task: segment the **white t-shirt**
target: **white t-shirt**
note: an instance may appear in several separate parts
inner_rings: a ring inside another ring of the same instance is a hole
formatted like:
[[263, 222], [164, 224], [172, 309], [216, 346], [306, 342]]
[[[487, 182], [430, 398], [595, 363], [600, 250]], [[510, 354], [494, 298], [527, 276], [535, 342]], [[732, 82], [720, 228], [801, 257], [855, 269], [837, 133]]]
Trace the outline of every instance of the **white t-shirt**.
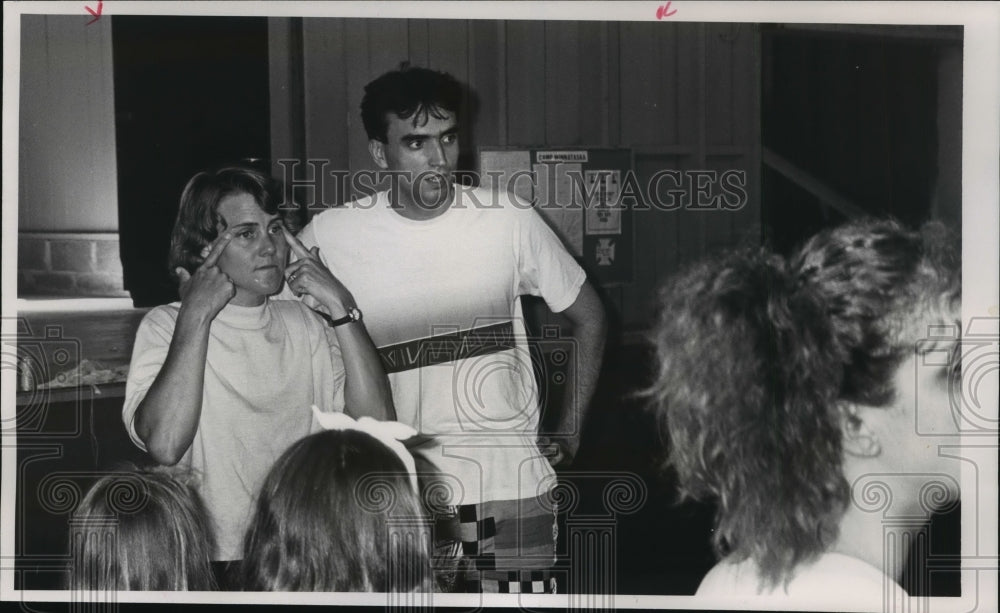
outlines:
[[518, 296], [528, 294], [543, 297], [552, 311], [559, 312], [573, 304], [587, 276], [548, 226], [528, 204], [488, 190], [480, 189], [459, 196], [449, 210], [428, 221], [408, 220], [391, 208], [385, 191], [320, 213], [299, 235], [306, 247], [319, 246], [323, 260], [354, 295], [368, 330], [380, 352], [391, 383], [398, 419], [431, 436], [441, 445], [428, 454], [445, 476], [454, 476], [451, 505], [529, 498], [545, 493], [553, 484], [553, 471], [536, 446], [539, 400]]
[[773, 589], [761, 591], [761, 576], [757, 565], [751, 558], [735, 563], [724, 558], [705, 577], [699, 586], [695, 596], [719, 600], [738, 601], [747, 607], [772, 606], [843, 611], [893, 611], [908, 596], [898, 584], [875, 567], [857, 558], [838, 553], [824, 553], [811, 563], [800, 565], [787, 587], [780, 585]]
[[[242, 559], [242, 542], [259, 486], [277, 458], [298, 439], [319, 430], [310, 408], [314, 403], [325, 411], [343, 411], [344, 367], [336, 339], [321, 319], [297, 301], [275, 300], [256, 307], [226, 306], [212, 322], [206, 360], [202, 410], [194, 440], [178, 464], [200, 472], [200, 491], [215, 525], [217, 544], [214, 560]], [[123, 419], [134, 444], [146, 450], [134, 429], [134, 413], [165, 362], [181, 304], [175, 303], [154, 308], [145, 316], [138, 329], [126, 388]]]

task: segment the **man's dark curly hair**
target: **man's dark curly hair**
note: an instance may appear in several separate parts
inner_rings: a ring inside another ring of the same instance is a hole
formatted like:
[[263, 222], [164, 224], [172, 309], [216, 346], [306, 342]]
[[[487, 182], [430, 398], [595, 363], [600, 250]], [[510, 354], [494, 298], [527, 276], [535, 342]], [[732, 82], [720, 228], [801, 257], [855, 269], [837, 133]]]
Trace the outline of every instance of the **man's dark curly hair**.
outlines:
[[415, 125], [426, 120], [428, 115], [439, 119], [443, 118], [442, 110], [458, 116], [462, 102], [463, 90], [459, 82], [449, 74], [419, 67], [412, 67], [404, 63], [399, 69], [385, 73], [367, 85], [361, 105], [361, 116], [368, 138], [387, 142], [388, 114], [393, 113], [405, 120], [412, 117]]
[[834, 542], [851, 493], [842, 468], [842, 430], [848, 402], [884, 407], [894, 400], [894, 374], [920, 337], [919, 323], [933, 316], [954, 317], [960, 302], [960, 266], [949, 238], [940, 226], [927, 226], [920, 232], [909, 231], [895, 221], [864, 219], [819, 233], [787, 260], [764, 249], [730, 253], [698, 264], [671, 279], [659, 292], [660, 313], [653, 340], [657, 348], [658, 379], [649, 391], [668, 447], [666, 465], [677, 472], [682, 497], [716, 502], [717, 512], [713, 544], [718, 555], [756, 562], [764, 582], [772, 587], [791, 579], [795, 567], [816, 557]]
[[269, 214], [280, 214], [288, 230], [294, 233], [300, 228], [301, 220], [298, 208], [286, 204], [284, 188], [281, 182], [257, 170], [243, 167], [227, 167], [214, 172], [199, 172], [190, 179], [181, 196], [179, 210], [172, 233], [168, 264], [171, 272], [181, 266], [191, 274], [200, 266], [203, 260], [200, 253], [204, 247], [212, 243], [219, 234], [219, 228], [225, 225], [224, 221], [218, 214], [218, 206], [221, 200], [232, 194], [245, 193], [251, 196], [262, 210]]

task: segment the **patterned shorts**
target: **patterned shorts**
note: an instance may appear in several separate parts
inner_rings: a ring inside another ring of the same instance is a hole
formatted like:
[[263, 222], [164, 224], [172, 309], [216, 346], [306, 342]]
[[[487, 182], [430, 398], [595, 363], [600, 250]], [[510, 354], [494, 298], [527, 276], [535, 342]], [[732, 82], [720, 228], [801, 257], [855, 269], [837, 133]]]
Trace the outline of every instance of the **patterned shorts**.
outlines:
[[453, 574], [450, 591], [497, 593], [555, 593], [557, 589], [556, 581], [551, 572], [555, 559], [558, 530], [554, 506], [551, 500], [544, 496], [530, 499], [494, 501], [452, 507], [452, 513], [436, 521], [435, 569]]

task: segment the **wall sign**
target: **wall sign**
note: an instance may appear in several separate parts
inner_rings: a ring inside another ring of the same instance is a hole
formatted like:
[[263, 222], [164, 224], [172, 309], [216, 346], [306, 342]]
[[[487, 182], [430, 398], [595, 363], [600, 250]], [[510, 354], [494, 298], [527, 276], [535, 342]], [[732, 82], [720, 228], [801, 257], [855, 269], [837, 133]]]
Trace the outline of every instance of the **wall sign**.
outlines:
[[511, 149], [482, 147], [480, 151], [480, 183], [485, 187], [506, 190], [531, 203], [562, 239], [570, 253], [577, 257], [593, 278], [605, 285], [632, 281], [633, 272], [633, 244], [631, 210], [637, 203], [630, 200], [631, 196], [622, 197], [622, 181], [632, 170], [632, 151], [627, 149], [581, 148]]

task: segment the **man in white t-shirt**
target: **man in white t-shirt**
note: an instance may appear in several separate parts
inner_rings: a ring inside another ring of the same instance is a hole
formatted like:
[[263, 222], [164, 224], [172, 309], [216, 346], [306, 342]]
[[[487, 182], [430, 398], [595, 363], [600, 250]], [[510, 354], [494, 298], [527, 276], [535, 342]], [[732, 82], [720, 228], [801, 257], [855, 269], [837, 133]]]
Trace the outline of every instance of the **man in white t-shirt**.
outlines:
[[[553, 465], [569, 465], [577, 451], [584, 414], [595, 385], [603, 350], [605, 325], [603, 305], [580, 267], [531, 205], [506, 194], [452, 184], [458, 156], [458, 116], [463, 88], [450, 75], [420, 68], [403, 68], [381, 76], [366, 86], [362, 114], [372, 159], [393, 178], [391, 189], [318, 214], [299, 235], [306, 247], [318, 246], [327, 265], [351, 290], [389, 374], [398, 419], [435, 438], [430, 455], [450, 489], [453, 534], [458, 535], [466, 567], [460, 590], [495, 592], [547, 592], [556, 588], [550, 570], [555, 559], [555, 512], [546, 495], [555, 483]], [[575, 368], [570, 369], [568, 402], [559, 415], [557, 432], [538, 448], [539, 402], [519, 299], [521, 295], [541, 296], [552, 311], [562, 313], [573, 325]]]

